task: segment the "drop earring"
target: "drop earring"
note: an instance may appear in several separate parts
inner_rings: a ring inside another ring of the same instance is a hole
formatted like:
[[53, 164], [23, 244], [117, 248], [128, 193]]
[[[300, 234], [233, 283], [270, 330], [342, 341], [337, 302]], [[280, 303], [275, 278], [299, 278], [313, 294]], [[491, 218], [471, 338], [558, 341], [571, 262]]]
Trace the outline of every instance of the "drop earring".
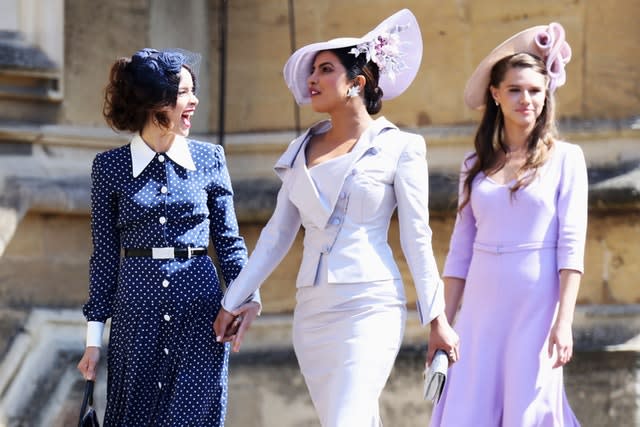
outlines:
[[347, 92], [347, 97], [352, 98], [360, 95], [360, 87], [356, 85], [351, 87], [350, 87]]

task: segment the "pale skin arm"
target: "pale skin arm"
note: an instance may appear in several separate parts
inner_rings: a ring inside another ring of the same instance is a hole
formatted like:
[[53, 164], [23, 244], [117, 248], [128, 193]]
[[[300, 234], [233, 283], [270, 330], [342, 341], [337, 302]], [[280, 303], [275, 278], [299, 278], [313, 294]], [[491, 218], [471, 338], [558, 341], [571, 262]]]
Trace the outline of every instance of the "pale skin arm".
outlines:
[[[445, 350], [449, 355], [450, 363], [454, 363], [459, 360], [459, 349], [460, 341], [458, 336], [452, 327], [453, 322], [459, 305], [461, 300], [464, 288], [465, 280], [451, 277], [444, 277], [443, 280], [445, 284], [445, 312], [431, 321], [430, 325], [431, 327], [427, 357], [428, 365], [430, 363], [436, 350], [439, 349]], [[451, 352], [454, 352], [452, 357]]]
[[445, 311], [447, 319], [450, 324], [454, 324], [455, 317], [461, 302], [464, 291], [466, 281], [464, 279], [453, 277], [444, 277], [443, 280], [445, 284]]
[[96, 368], [98, 364], [100, 357], [100, 347], [90, 346], [86, 348], [84, 354], [77, 366], [78, 369], [86, 380], [90, 380], [95, 381], [96, 377]]
[[566, 269], [562, 269], [559, 274], [560, 286], [559, 305], [557, 317], [551, 329], [549, 339], [548, 352], [549, 358], [553, 357], [554, 345], [557, 354], [557, 358], [554, 364], [554, 368], [563, 366], [571, 360], [573, 353], [573, 347], [572, 326], [575, 308], [580, 282], [582, 275], [579, 271]]
[[430, 322], [430, 334], [428, 344], [426, 366], [430, 365], [436, 350], [440, 349], [445, 351], [448, 355], [450, 364], [455, 363], [459, 358], [459, 337], [447, 320], [445, 313], [442, 313]]

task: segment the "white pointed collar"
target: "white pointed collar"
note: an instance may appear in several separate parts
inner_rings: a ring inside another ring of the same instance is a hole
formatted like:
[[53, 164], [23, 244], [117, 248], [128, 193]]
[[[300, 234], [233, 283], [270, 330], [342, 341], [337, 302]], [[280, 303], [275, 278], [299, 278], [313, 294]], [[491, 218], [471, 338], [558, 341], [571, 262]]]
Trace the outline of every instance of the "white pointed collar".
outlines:
[[[130, 146], [132, 165], [132, 172], [134, 178], [140, 175], [147, 165], [152, 161], [156, 154], [144, 141], [138, 133], [131, 139]], [[177, 135], [168, 151], [164, 153], [176, 163], [188, 170], [196, 170], [195, 165], [192, 158], [187, 141], [184, 137]]]

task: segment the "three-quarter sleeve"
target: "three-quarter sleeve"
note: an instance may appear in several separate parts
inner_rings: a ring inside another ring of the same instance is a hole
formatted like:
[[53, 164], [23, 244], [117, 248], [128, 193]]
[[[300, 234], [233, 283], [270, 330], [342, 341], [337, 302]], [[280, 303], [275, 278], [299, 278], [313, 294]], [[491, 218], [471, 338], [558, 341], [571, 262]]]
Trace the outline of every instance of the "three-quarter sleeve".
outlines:
[[569, 145], [569, 149], [563, 159], [557, 202], [558, 230], [557, 253], [557, 261], [558, 269], [571, 269], [584, 272], [584, 252], [586, 236], [588, 209], [588, 184], [586, 162], [581, 148], [576, 145]]
[[[475, 240], [477, 229], [476, 220], [471, 205], [470, 200], [462, 209], [457, 212], [456, 219], [450, 242], [449, 249], [445, 263], [443, 277], [450, 277], [466, 279], [468, 272], [473, 252], [473, 244]], [[462, 204], [465, 199], [464, 183], [470, 166], [472, 161], [470, 155], [466, 155], [462, 163], [459, 179], [458, 200], [458, 207]]]
[[118, 197], [117, 192], [109, 178], [110, 168], [108, 162], [109, 158], [105, 153], [97, 155], [93, 162], [91, 176], [91, 226], [93, 249], [90, 259], [90, 267], [89, 272], [90, 280], [88, 301], [83, 307], [83, 313], [89, 322], [99, 322], [103, 323], [112, 316], [113, 304], [120, 264], [120, 234], [118, 228]]
[[440, 278], [432, 246], [432, 231], [429, 225], [429, 216], [428, 205], [429, 191], [428, 168], [426, 158], [426, 146], [423, 137], [412, 135], [405, 149], [401, 154], [397, 166], [394, 181], [394, 190], [397, 198], [400, 239], [401, 246], [412, 276], [417, 295], [417, 307], [422, 325], [428, 323], [444, 311], [444, 286]]
[[284, 182], [278, 193], [276, 206], [270, 219], [261, 232], [255, 247], [247, 263], [230, 287], [228, 288], [222, 301], [222, 306], [228, 311], [232, 311], [239, 307], [253, 293], [259, 288], [285, 256], [293, 243], [301, 225], [301, 219], [298, 211], [289, 198], [288, 191]]

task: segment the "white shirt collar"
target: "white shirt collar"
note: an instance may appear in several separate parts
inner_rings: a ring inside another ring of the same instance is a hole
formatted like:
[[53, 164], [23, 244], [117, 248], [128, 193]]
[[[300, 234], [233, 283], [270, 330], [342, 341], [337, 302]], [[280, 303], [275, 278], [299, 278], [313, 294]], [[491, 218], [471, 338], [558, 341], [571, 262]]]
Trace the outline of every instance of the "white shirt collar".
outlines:
[[[133, 178], [139, 176], [149, 163], [152, 161], [156, 154], [143, 140], [138, 133], [132, 139], [130, 144]], [[187, 141], [184, 137], [177, 135], [168, 151], [164, 153], [176, 163], [188, 170], [196, 170], [195, 165], [192, 158]]]

